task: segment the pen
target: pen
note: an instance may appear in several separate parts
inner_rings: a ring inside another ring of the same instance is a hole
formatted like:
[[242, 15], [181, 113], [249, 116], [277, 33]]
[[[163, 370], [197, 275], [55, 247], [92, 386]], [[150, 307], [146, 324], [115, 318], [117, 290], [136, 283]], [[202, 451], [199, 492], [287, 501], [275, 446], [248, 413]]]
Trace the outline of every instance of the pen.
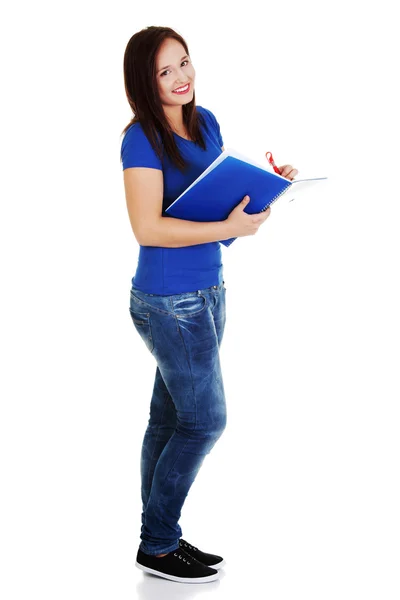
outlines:
[[266, 154], [268, 161], [273, 167], [274, 171], [279, 174], [281, 174], [281, 170], [277, 167], [275, 163], [271, 152], [267, 152]]

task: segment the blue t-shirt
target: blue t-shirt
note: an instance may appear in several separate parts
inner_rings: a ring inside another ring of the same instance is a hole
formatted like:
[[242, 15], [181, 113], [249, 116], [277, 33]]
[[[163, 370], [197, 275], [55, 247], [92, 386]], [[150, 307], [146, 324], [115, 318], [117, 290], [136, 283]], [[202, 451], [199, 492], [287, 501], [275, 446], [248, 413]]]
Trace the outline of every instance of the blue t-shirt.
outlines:
[[[136, 272], [132, 279], [132, 285], [145, 293], [169, 295], [198, 290], [223, 283], [223, 273], [221, 244], [217, 241], [208, 243], [176, 248], [140, 245], [138, 261]], [[122, 170], [132, 167], [148, 167], [162, 170], [164, 183], [163, 214], [166, 209], [222, 152], [223, 140], [218, 122], [211, 111], [200, 106], [196, 106], [198, 112], [204, 115], [209, 131], [200, 123], [206, 146], [205, 151], [196, 143], [174, 133], [176, 143], [188, 167], [184, 175], [172, 162], [164, 152], [164, 168], [138, 121], [129, 127], [124, 136], [121, 147]]]

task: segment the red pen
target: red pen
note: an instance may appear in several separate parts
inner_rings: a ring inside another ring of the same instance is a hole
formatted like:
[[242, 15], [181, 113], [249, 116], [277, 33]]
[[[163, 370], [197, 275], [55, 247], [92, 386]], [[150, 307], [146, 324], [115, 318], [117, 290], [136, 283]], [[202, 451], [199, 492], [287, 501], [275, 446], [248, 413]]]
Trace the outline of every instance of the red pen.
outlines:
[[266, 154], [268, 161], [273, 167], [274, 171], [279, 174], [281, 174], [281, 170], [277, 167], [275, 163], [271, 152], [267, 152]]

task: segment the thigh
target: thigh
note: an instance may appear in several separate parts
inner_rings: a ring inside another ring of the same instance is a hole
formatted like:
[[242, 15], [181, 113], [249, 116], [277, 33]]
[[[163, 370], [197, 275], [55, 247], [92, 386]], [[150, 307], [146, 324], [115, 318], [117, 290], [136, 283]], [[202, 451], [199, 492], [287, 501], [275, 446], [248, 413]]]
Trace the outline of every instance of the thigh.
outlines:
[[145, 324], [147, 340], [151, 339], [149, 346], [156, 360], [163, 379], [175, 405], [179, 419], [190, 427], [204, 423], [209, 427], [210, 421], [220, 422], [225, 412], [225, 400], [219, 353], [219, 338], [214, 318], [217, 313], [220, 332], [223, 324], [222, 303], [218, 304], [216, 297], [222, 297], [220, 285], [218, 291], [211, 288], [181, 294], [166, 296], [147, 295], [131, 289], [131, 312], [137, 321], [146, 316]]

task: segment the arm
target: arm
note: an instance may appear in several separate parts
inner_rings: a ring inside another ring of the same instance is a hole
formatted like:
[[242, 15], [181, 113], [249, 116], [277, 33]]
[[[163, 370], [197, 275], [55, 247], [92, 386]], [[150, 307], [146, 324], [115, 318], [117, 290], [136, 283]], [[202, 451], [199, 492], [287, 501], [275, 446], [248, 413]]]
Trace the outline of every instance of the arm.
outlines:
[[161, 217], [152, 229], [142, 241], [141, 245], [153, 246], [170, 247], [174, 248], [201, 244], [228, 239], [233, 236], [228, 232], [228, 221], [204, 222], [198, 222], [168, 217]]
[[138, 243], [143, 246], [172, 247], [180, 247], [208, 243], [234, 237], [230, 230], [228, 220], [204, 223], [162, 216], [163, 188], [163, 174], [161, 170], [155, 168], [139, 167], [133, 167], [124, 169], [124, 180], [126, 200], [131, 226]]

